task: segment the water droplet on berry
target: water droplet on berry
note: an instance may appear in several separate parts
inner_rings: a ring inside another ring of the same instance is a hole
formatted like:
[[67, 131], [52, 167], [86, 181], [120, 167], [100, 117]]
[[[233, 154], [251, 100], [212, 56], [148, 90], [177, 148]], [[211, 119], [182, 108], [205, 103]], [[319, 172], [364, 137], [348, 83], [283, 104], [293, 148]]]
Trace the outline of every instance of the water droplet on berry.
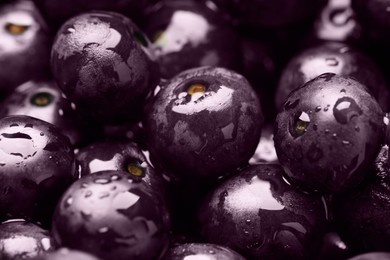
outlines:
[[104, 233], [108, 232], [109, 228], [107, 227], [103, 227], [99, 228], [98, 232], [100, 233]]
[[71, 196], [67, 198], [65, 203], [65, 207], [69, 207], [73, 202], [73, 198]]
[[351, 142], [346, 140], [342, 140], [342, 144], [346, 146], [351, 145]]
[[337, 59], [333, 57], [331, 58], [326, 58], [325, 61], [328, 66], [337, 66], [339, 63]]
[[334, 107], [333, 111], [336, 121], [342, 124], [346, 124], [350, 122], [353, 118], [358, 116], [362, 114], [363, 112], [359, 106], [357, 104], [354, 99], [353, 99], [349, 97], [345, 97], [338, 99]]
[[95, 179], [94, 182], [98, 184], [106, 184], [110, 183], [110, 180], [109, 179], [99, 178], [97, 179]]
[[93, 192], [92, 194], [92, 191], [88, 190], [85, 194], [85, 196], [83, 197], [87, 198], [91, 196], [92, 196]]

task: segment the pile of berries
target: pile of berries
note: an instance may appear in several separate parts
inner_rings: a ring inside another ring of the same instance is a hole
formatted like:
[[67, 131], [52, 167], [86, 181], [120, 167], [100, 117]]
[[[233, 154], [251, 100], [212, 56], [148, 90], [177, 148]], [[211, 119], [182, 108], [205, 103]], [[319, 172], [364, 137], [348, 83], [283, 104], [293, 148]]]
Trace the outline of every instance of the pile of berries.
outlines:
[[227, 0], [0, 0], [0, 260], [32, 259], [37, 260], [170, 260], [317, 259], [390, 260], [390, 162], [388, 148], [390, 140], [390, 72], [388, 68], [390, 36], [390, 0], [249, 0], [245, 1]]

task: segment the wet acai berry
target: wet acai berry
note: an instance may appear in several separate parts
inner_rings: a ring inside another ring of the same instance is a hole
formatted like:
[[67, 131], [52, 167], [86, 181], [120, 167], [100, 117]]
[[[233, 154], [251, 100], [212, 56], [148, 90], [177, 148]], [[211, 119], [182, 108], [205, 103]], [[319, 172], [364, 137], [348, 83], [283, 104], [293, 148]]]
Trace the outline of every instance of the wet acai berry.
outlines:
[[34, 224], [21, 220], [16, 219], [14, 220], [10, 220], [1, 224], [0, 225], [0, 259], [4, 260], [25, 259], [29, 259], [45, 252], [53, 250], [53, 244], [51, 236], [49, 232]]
[[291, 93], [284, 104], [283, 110], [278, 114], [275, 124], [274, 133], [275, 148], [279, 159], [291, 183], [310, 191], [331, 192], [340, 192], [353, 187], [361, 181], [367, 173], [366, 168], [375, 158], [378, 152], [383, 138], [384, 126], [384, 114], [375, 99], [368, 93], [363, 85], [353, 79], [328, 73], [316, 78]]
[[254, 152], [259, 141], [263, 120], [260, 103], [254, 91], [244, 77], [234, 72], [222, 68], [200, 67], [183, 72], [164, 85], [154, 98], [146, 118], [146, 126], [148, 141], [152, 162], [157, 166], [161, 166], [170, 171], [180, 178], [186, 178], [191, 177], [203, 179], [215, 179], [240, 166], [246, 165]]
[[226, 247], [220, 246], [215, 244], [203, 243], [188, 243], [186, 244], [178, 245], [171, 248], [167, 253], [164, 259], [169, 260], [204, 259], [233, 260], [244, 260], [246, 259], [234, 251]]
[[3, 98], [10, 93], [19, 85], [29, 80], [39, 78], [47, 74], [49, 70], [50, 50], [51, 40], [46, 23], [39, 12], [33, 1], [19, 0], [17, 1], [11, 1], [0, 6], [0, 92], [0, 98]]
[[169, 215], [162, 198], [147, 185], [125, 172], [119, 171], [102, 171], [82, 177], [74, 183], [64, 194], [57, 207], [53, 220], [52, 230], [54, 239], [58, 245], [88, 252], [105, 260], [116, 259], [120, 260], [143, 259], [158, 259], [168, 247]]
[[9, 116], [0, 119], [0, 219], [5, 220], [11, 218], [23, 218], [41, 222], [46, 225], [51, 221], [51, 217], [55, 206], [58, 200], [67, 187], [74, 181], [77, 176], [75, 157], [68, 138], [64, 136], [58, 128], [51, 124], [35, 118], [27, 116]]
[[148, 39], [130, 19], [122, 15], [105, 11], [97, 11], [79, 15], [65, 22], [57, 33], [52, 50], [51, 65], [54, 77], [61, 89], [70, 100], [75, 103], [82, 113], [90, 119], [98, 122], [109, 123], [119, 123], [140, 118], [145, 97], [148, 93], [159, 81], [159, 73], [158, 66], [154, 63], [153, 53]]
[[236, 33], [220, 11], [214, 8], [210, 8], [204, 1], [190, 0], [184, 1], [166, 0], [158, 3], [147, 13], [146, 20], [145, 31], [153, 42], [156, 47], [156, 52], [161, 70], [161, 76], [168, 79], [185, 70], [201, 66], [210, 66], [223, 67], [236, 70], [240, 69], [239, 44], [238, 34]]
[[217, 187], [199, 210], [199, 216], [202, 228], [201, 229], [207, 241], [232, 248], [249, 259], [311, 259], [312, 254], [318, 251], [317, 241], [326, 225], [326, 212], [320, 197], [306, 194], [286, 183], [282, 177], [283, 170], [279, 165], [263, 164], [246, 168]]

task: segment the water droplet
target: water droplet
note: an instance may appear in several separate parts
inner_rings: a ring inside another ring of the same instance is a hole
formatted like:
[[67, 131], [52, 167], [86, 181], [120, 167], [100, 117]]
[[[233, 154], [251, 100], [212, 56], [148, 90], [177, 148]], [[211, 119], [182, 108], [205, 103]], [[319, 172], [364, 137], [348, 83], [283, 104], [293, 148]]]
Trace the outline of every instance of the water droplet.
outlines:
[[290, 132], [292, 136], [296, 138], [303, 135], [307, 130], [308, 127], [310, 123], [310, 118], [308, 114], [302, 111], [298, 118], [295, 119], [293, 123], [292, 127], [290, 127]]
[[349, 97], [345, 97], [338, 99], [333, 109], [333, 113], [337, 122], [338, 122], [342, 124], [346, 124], [350, 122], [353, 118], [358, 116], [362, 114], [363, 112], [359, 106], [357, 104], [354, 99], [353, 99]]
[[87, 198], [91, 196], [92, 196], [93, 192], [92, 194], [92, 191], [88, 190], [85, 194], [85, 196], [83, 197]]
[[336, 139], [337, 137], [337, 133], [333, 133], [332, 136], [333, 139]]
[[328, 66], [337, 66], [339, 63], [337, 59], [333, 57], [329, 58], [326, 58], [325, 61]]
[[42, 132], [40, 132], [40, 136], [44, 136], [44, 133]]
[[212, 250], [207, 251], [210, 253], [208, 254], [215, 254], [215, 252], [216, 251]]
[[345, 89], [341, 89], [340, 92], [340, 93], [344, 93], [345, 95], [346, 91]]
[[339, 52], [341, 53], [345, 53], [349, 51], [349, 47], [344, 47], [340, 49]]
[[85, 189], [86, 188], [88, 187], [88, 184], [84, 183], [80, 186]]
[[330, 109], [329, 108], [328, 106], [324, 108], [324, 112], [326, 112]]
[[73, 202], [73, 198], [71, 196], [67, 198], [65, 203], [65, 207], [69, 207]]
[[244, 235], [249, 236], [250, 233], [246, 230], [244, 230]]
[[99, 178], [97, 179], [95, 179], [94, 182], [98, 184], [106, 184], [110, 183], [110, 180], [109, 179]]
[[321, 111], [322, 107], [321, 106], [318, 106], [315, 108], [315, 112], [317, 112]]
[[329, 129], [325, 129], [324, 133], [325, 131], [325, 134], [327, 134], [331, 131]]
[[351, 143], [351, 142], [346, 140], [342, 140], [343, 145], [347, 146], [352, 144]]
[[112, 182], [113, 181], [119, 180], [119, 176], [117, 175], [112, 175], [111, 178]]
[[383, 119], [384, 124], [387, 126], [389, 125], [389, 119], [386, 115]]
[[53, 155], [52, 157], [50, 154], [49, 159], [53, 159]]
[[100, 233], [104, 233], [108, 232], [109, 228], [107, 227], [102, 227], [98, 229], [99, 234]]
[[359, 126], [355, 126], [355, 131], [359, 132], [360, 131], [360, 127]]
[[99, 195], [99, 199], [101, 199], [109, 197], [110, 193], [108, 192], [101, 192]]
[[246, 221], [247, 224], [250, 224], [251, 222], [250, 218], [249, 220], [248, 218]]

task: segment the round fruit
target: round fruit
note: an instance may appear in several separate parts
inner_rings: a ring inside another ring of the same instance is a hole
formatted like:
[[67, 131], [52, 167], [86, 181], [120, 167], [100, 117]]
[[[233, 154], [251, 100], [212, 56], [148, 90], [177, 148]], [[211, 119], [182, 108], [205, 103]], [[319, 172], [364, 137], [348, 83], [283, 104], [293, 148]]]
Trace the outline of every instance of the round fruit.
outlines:
[[356, 186], [366, 175], [366, 168], [375, 158], [380, 148], [384, 131], [384, 114], [375, 99], [368, 93], [363, 85], [353, 79], [328, 73], [320, 76], [310, 81], [302, 87], [292, 92], [285, 103], [283, 109], [278, 115], [275, 123], [274, 134], [275, 147], [279, 160], [283, 167], [289, 180], [294, 184], [311, 191], [330, 192], [340, 192]]
[[260, 137], [263, 119], [259, 101], [254, 91], [244, 77], [234, 72], [221, 68], [201, 67], [183, 72], [175, 77], [156, 94], [146, 119], [146, 126], [149, 142], [149, 146], [152, 162], [156, 165], [162, 166], [182, 178], [194, 177], [215, 179], [240, 166], [246, 165], [254, 152]]
[[0, 219], [17, 218], [23, 218], [37, 221], [41, 221], [45, 224], [50, 221], [53, 210], [58, 200], [67, 187], [76, 179], [77, 175], [76, 165], [74, 155], [68, 138], [63, 135], [58, 128], [51, 124], [41, 120], [27, 116], [9, 116], [0, 119]]
[[69, 99], [77, 105], [78, 109], [91, 119], [101, 122], [117, 123], [139, 118], [143, 107], [143, 102], [151, 88], [155, 86], [159, 80], [158, 66], [152, 61], [152, 54], [149, 41], [133, 22], [128, 18], [119, 14], [103, 11], [96, 11], [79, 15], [65, 22], [57, 33], [52, 50], [51, 65], [54, 77], [61, 89]]
[[312, 254], [318, 250], [320, 236], [326, 225], [326, 213], [320, 197], [310, 196], [296, 189], [285, 182], [282, 177], [283, 170], [279, 165], [263, 164], [246, 168], [223, 183], [213, 191], [199, 212], [203, 233], [209, 242], [229, 247], [235, 250], [250, 259], [311, 259]]
[[223, 14], [216, 9], [212, 9], [202, 1], [188, 1], [165, 0], [155, 5], [148, 13], [146, 20], [145, 31], [153, 41], [155, 45], [162, 76], [165, 78], [170, 78], [185, 70], [201, 66], [210, 66], [223, 67], [231, 69], [240, 69], [239, 44], [239, 38], [229, 23], [223, 18]]
[[116, 259], [120, 260], [143, 259], [156, 259], [164, 253], [168, 246], [169, 216], [161, 196], [147, 185], [125, 172], [119, 171], [102, 171], [82, 177], [67, 190], [58, 204], [53, 220], [52, 231], [54, 239], [59, 245], [88, 252], [106, 260]]

